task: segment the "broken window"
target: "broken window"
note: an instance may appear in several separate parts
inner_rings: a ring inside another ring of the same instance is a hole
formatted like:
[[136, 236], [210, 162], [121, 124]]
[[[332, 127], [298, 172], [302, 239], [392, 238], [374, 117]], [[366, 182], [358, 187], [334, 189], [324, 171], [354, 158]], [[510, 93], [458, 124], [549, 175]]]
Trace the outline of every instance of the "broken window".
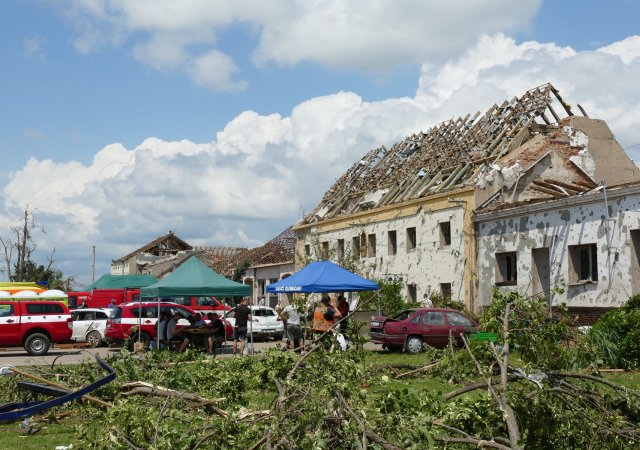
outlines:
[[344, 258], [345, 244], [344, 239], [338, 239], [337, 242], [337, 257], [339, 261], [343, 260]]
[[374, 234], [369, 234], [367, 238], [367, 256], [370, 257], [375, 257], [376, 255], [376, 235]]
[[584, 245], [580, 245], [568, 246], [569, 258], [569, 283], [597, 282], [598, 278], [597, 253], [596, 244], [586, 244]]
[[496, 285], [500, 286], [511, 285], [517, 285], [517, 261], [516, 252], [495, 253], [496, 261]]
[[416, 247], [416, 227], [406, 228], [407, 248], [407, 252], [411, 252], [415, 251]]
[[452, 287], [451, 283], [440, 283], [440, 288], [442, 297], [445, 298], [450, 299], [452, 295]]
[[440, 228], [440, 246], [442, 247], [451, 245], [451, 229], [450, 222], [448, 221], [446, 222], [442, 222], [439, 224]]
[[407, 284], [407, 288], [409, 300], [412, 304], [417, 302], [417, 289], [416, 284]]
[[396, 255], [397, 253], [397, 234], [395, 230], [391, 231], [388, 231], [388, 255]]
[[326, 241], [321, 243], [321, 259], [325, 260], [329, 259], [329, 242]]
[[355, 236], [352, 240], [352, 249], [353, 257], [357, 259], [358, 258], [360, 258], [360, 238], [359, 236]]

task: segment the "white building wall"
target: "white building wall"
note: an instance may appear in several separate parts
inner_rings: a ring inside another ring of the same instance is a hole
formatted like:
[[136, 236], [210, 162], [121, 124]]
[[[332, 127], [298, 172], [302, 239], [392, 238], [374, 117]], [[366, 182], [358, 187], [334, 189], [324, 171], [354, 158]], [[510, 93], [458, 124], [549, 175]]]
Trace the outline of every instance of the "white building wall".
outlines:
[[[640, 230], [640, 189], [635, 187], [607, 191], [608, 213], [605, 204], [605, 196], [603, 192], [494, 213], [495, 219], [491, 220], [489, 213], [476, 219], [478, 250], [477, 270], [478, 276], [478, 300], [480, 305], [490, 304], [493, 287], [496, 282], [496, 252], [517, 252], [517, 285], [500, 288], [515, 290], [527, 296], [534, 295], [532, 271], [533, 265], [533, 249], [547, 247], [549, 251], [551, 299], [554, 306], [564, 303], [569, 307], [616, 307], [622, 304], [638, 290], [633, 286], [640, 286], [640, 271], [638, 267], [638, 246], [633, 244], [633, 230]], [[597, 282], [571, 282], [570, 245], [597, 244]]]
[[[416, 301], [421, 301], [427, 292], [440, 294], [441, 283], [450, 283], [452, 298], [458, 300], [464, 300], [464, 260], [463, 211], [462, 207], [454, 207], [436, 211], [421, 211], [414, 216], [382, 221], [316, 234], [307, 233], [303, 240], [314, 250], [313, 238], [321, 242], [329, 242], [332, 255], [336, 254], [338, 239], [345, 239], [345, 253], [352, 248], [352, 239], [357, 236], [376, 234], [376, 257], [364, 257], [360, 259], [369, 278], [401, 279], [407, 285], [416, 284]], [[450, 222], [451, 236], [451, 245], [441, 246], [440, 229], [440, 222]], [[407, 252], [407, 228], [416, 227], [416, 248], [411, 252]], [[397, 255], [389, 255], [388, 231], [396, 230], [397, 240]], [[408, 288], [405, 293], [408, 300], [409, 294]]]

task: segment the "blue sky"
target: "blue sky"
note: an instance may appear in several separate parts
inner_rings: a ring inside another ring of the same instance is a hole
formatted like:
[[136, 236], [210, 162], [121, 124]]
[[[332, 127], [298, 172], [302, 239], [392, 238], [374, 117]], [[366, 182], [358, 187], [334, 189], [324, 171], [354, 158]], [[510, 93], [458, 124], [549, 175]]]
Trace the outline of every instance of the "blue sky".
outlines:
[[400, 0], [344, 1], [238, 1], [6, 0], [0, 4], [0, 56], [3, 62], [0, 78], [0, 151], [4, 157], [0, 177], [2, 209], [0, 236], [4, 235], [26, 204], [35, 209], [36, 219], [48, 229], [40, 238], [40, 249], [56, 248], [56, 259], [65, 273], [89, 282], [91, 245], [97, 245], [98, 274], [107, 273], [110, 261], [172, 229], [191, 244], [256, 246], [277, 234], [317, 203], [328, 186], [356, 159], [373, 146], [393, 143], [410, 132], [427, 128], [441, 120], [475, 111], [549, 81], [607, 123], [634, 160], [640, 159], [639, 93], [635, 85], [640, 65], [637, 19], [640, 15], [640, 1], [566, 1], [454, 0], [449, 2]]

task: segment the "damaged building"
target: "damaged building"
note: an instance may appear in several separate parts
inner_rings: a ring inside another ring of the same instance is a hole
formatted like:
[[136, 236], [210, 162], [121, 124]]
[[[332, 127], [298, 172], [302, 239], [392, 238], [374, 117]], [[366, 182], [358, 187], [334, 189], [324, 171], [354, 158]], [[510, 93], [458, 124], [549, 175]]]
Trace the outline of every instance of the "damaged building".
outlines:
[[[392, 146], [373, 149], [346, 171], [326, 193], [318, 205], [295, 226], [299, 254], [337, 260], [355, 258], [369, 277], [403, 281], [408, 301], [419, 301], [432, 294], [450, 296], [475, 311], [487, 304], [494, 286], [518, 290], [530, 295], [541, 293], [556, 303], [578, 298], [581, 306], [605, 301], [607, 294], [590, 294], [594, 284], [599, 292], [614, 278], [630, 278], [631, 258], [634, 212], [637, 208], [634, 184], [640, 181], [639, 171], [615, 140], [604, 122], [589, 118], [580, 104], [573, 108], [565, 102], [553, 85], [545, 84], [499, 105], [494, 105], [484, 114], [477, 113], [439, 124], [426, 131], [414, 134]], [[601, 263], [615, 262], [604, 283], [582, 283], [581, 274], [574, 280], [567, 270], [582, 271], [581, 260], [587, 258], [582, 248], [596, 243]], [[562, 296], [551, 296], [567, 279], [583, 285], [574, 291], [570, 289]], [[604, 231], [609, 236], [605, 246], [592, 238]], [[593, 211], [587, 211], [585, 199], [593, 200]], [[598, 208], [608, 194], [608, 207]], [[628, 282], [626, 288], [630, 294], [634, 287]]]
[[633, 294], [640, 291], [640, 271], [638, 264], [640, 247], [640, 171], [623, 150], [604, 121], [573, 116], [562, 120], [555, 126], [545, 126], [544, 133], [527, 135], [519, 148], [497, 160], [494, 167], [476, 180], [477, 198], [487, 198], [477, 207], [475, 218], [477, 237], [478, 302], [483, 306], [490, 301], [493, 286], [515, 290], [527, 296], [548, 298], [552, 306], [564, 304], [585, 323], [589, 323], [605, 310], [621, 305]]

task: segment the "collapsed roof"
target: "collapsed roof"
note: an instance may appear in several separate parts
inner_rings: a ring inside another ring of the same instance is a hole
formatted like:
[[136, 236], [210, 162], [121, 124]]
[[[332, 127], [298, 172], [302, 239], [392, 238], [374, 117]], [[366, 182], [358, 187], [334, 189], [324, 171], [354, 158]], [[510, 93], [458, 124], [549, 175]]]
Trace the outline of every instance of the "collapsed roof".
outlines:
[[237, 251], [225, 258], [216, 259], [212, 258], [209, 262], [205, 258], [210, 256], [207, 251], [203, 251], [204, 256], [203, 261], [211, 268], [218, 273], [229, 276], [233, 273], [234, 269], [243, 265], [247, 261], [251, 267], [257, 267], [270, 265], [289, 264], [293, 264], [295, 256], [295, 247], [296, 237], [291, 227], [289, 227], [262, 246], [249, 249], [237, 249]]
[[[573, 115], [571, 107], [563, 101], [558, 91], [549, 83], [530, 90], [523, 95], [493, 106], [483, 116], [479, 113], [444, 122], [426, 131], [414, 134], [397, 143], [388, 149], [384, 146], [373, 149], [344, 173], [326, 193], [319, 204], [298, 225], [306, 224], [419, 198], [459, 188], [472, 183], [482, 174], [490, 170], [495, 161], [521, 145], [535, 133], [548, 133], [547, 127], [559, 123], [562, 119]], [[587, 116], [581, 106], [577, 105], [582, 114]]]

